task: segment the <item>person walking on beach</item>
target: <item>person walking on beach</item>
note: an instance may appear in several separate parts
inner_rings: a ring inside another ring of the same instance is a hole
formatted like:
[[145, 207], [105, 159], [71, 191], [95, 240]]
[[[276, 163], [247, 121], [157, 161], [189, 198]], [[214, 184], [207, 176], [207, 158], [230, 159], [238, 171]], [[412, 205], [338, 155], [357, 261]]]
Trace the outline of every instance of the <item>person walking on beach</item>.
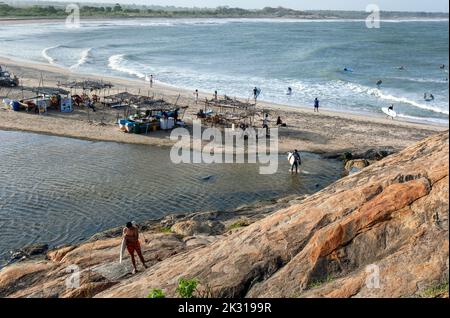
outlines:
[[214, 95], [214, 100], [217, 101], [218, 99], [218, 94], [217, 90], [215, 90]]
[[194, 98], [196, 106], [198, 104], [199, 94], [198, 89], [196, 89], [194, 93]]
[[254, 87], [253, 91], [253, 95], [255, 102], [256, 102], [258, 95], [258, 88], [256, 87]]
[[318, 98], [316, 97], [314, 101], [314, 112], [319, 112], [319, 103], [320, 103]]
[[123, 236], [125, 240], [126, 247], [131, 257], [133, 268], [132, 274], [135, 274], [137, 271], [136, 263], [135, 259], [134, 252], [136, 252], [145, 269], [147, 268], [141, 249], [139, 239], [139, 232], [137, 227], [132, 222], [128, 222], [123, 230]]
[[269, 115], [270, 114], [266, 113], [264, 118], [263, 121], [263, 128], [267, 129], [266, 130], [266, 136], [268, 137], [270, 136], [269, 125]]
[[150, 79], [149, 80], [150, 84], [150, 88], [154, 87], [153, 86], [153, 75], [150, 75]]
[[298, 174], [298, 168], [300, 164], [301, 166], [301, 158], [299, 153], [297, 149], [296, 148], [289, 158], [290, 161], [293, 156], [294, 160], [293, 163], [291, 167], [291, 173], [293, 173], [294, 172], [294, 168], [295, 166], [295, 173]]

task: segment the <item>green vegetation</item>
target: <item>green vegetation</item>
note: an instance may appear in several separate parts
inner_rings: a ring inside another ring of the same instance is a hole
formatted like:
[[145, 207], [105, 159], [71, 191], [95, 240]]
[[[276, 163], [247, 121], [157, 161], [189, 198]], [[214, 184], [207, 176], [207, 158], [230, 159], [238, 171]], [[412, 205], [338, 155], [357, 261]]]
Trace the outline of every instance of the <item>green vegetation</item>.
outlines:
[[190, 279], [180, 278], [178, 286], [176, 290], [177, 294], [182, 298], [196, 298], [193, 294], [197, 291], [198, 281], [199, 280], [194, 279]]
[[[213, 8], [182, 8], [170, 6], [165, 7], [157, 6], [122, 5], [118, 4], [113, 5], [95, 4], [80, 6], [80, 13], [81, 17], [135, 17], [196, 18], [305, 18], [332, 18], [365, 19], [368, 13], [360, 11], [303, 11], [280, 7], [275, 8], [269, 7], [257, 10], [249, 10], [224, 6]], [[55, 2], [51, 2], [37, 6], [34, 2], [25, 2], [18, 4], [14, 3], [13, 5], [0, 2], [0, 17], [17, 17], [30, 18], [34, 17], [63, 18], [69, 14], [65, 12], [67, 3]], [[448, 13], [404, 12], [382, 12], [382, 18], [406, 18], [410, 17], [421, 18], [448, 18]]]
[[307, 289], [314, 289], [319, 287], [327, 283], [329, 283], [333, 281], [335, 279], [330, 275], [322, 279], [314, 280], [309, 283], [307, 287]]
[[249, 223], [246, 221], [244, 220], [240, 220], [230, 225], [228, 229], [231, 230], [240, 228], [249, 226]]
[[165, 298], [165, 294], [164, 293], [161, 289], [156, 289], [156, 288], [152, 290], [147, 297], [148, 298]]
[[434, 286], [432, 286], [419, 293], [419, 297], [424, 298], [435, 298], [440, 296], [444, 294], [449, 292], [449, 286], [448, 281]]
[[[199, 281], [196, 279], [189, 279], [181, 278], [178, 283], [178, 288], [177, 286], [176, 292], [180, 298], [214, 298], [213, 289], [208, 285], [204, 286], [201, 290], [198, 289]], [[165, 298], [164, 292], [160, 289], [155, 288], [148, 294], [147, 298]]]
[[158, 230], [162, 233], [172, 233], [171, 228], [169, 227], [163, 227]]

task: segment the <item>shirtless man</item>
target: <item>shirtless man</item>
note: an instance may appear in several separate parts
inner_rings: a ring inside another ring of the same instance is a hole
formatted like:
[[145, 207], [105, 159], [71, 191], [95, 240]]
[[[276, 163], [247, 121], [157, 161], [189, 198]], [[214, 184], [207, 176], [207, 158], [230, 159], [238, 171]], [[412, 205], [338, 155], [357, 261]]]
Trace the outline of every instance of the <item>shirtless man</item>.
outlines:
[[135, 274], [137, 271], [136, 263], [134, 253], [136, 251], [138, 256], [142, 263], [145, 269], [146, 268], [147, 268], [145, 261], [143, 257], [139, 241], [139, 232], [137, 227], [132, 224], [132, 222], [128, 222], [123, 230], [123, 237], [125, 238], [126, 244], [127, 249], [131, 257], [133, 268], [132, 274]]

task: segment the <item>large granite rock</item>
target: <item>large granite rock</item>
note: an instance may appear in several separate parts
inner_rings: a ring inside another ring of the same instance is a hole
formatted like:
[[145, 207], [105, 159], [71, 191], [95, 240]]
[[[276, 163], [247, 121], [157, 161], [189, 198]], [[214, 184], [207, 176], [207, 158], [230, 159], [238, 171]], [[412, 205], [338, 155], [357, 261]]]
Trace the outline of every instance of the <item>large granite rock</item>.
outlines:
[[423, 290], [448, 279], [448, 163], [449, 155], [448, 132], [435, 136], [366, 168], [358, 174], [344, 178], [318, 193], [307, 198], [299, 204], [277, 212], [268, 217], [205, 247], [172, 257], [152, 267], [141, 277], [130, 278], [97, 295], [97, 297], [143, 297], [153, 288], [161, 288], [170, 296], [175, 296], [176, 282], [182, 277], [199, 279], [203, 286], [207, 286], [213, 290], [215, 296], [240, 297], [312, 297], [316, 296], [341, 297], [405, 297], [417, 295]]

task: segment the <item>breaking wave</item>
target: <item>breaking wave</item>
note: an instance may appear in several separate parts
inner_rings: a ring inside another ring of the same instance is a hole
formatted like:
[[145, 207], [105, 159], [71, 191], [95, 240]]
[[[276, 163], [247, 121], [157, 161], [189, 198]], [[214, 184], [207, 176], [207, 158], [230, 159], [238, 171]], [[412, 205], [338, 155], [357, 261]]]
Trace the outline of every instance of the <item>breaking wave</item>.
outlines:
[[44, 57], [44, 59], [46, 59], [49, 64], [56, 64], [56, 59], [52, 57], [49, 55], [49, 51], [56, 49], [60, 47], [60, 45], [58, 45], [56, 46], [48, 47], [43, 49], [41, 53], [42, 57]]
[[109, 57], [108, 62], [108, 67], [113, 70], [135, 76], [141, 79], [147, 79], [147, 75], [143, 73], [135, 70], [134, 68], [125, 66], [127, 62], [126, 55], [124, 54], [116, 54], [118, 55], [113, 55]]
[[83, 65], [87, 63], [90, 57], [90, 55], [92, 48], [90, 48], [83, 50], [81, 53], [80, 59], [77, 62], [77, 63], [71, 66], [70, 65], [70, 69], [74, 69], [78, 68]]

